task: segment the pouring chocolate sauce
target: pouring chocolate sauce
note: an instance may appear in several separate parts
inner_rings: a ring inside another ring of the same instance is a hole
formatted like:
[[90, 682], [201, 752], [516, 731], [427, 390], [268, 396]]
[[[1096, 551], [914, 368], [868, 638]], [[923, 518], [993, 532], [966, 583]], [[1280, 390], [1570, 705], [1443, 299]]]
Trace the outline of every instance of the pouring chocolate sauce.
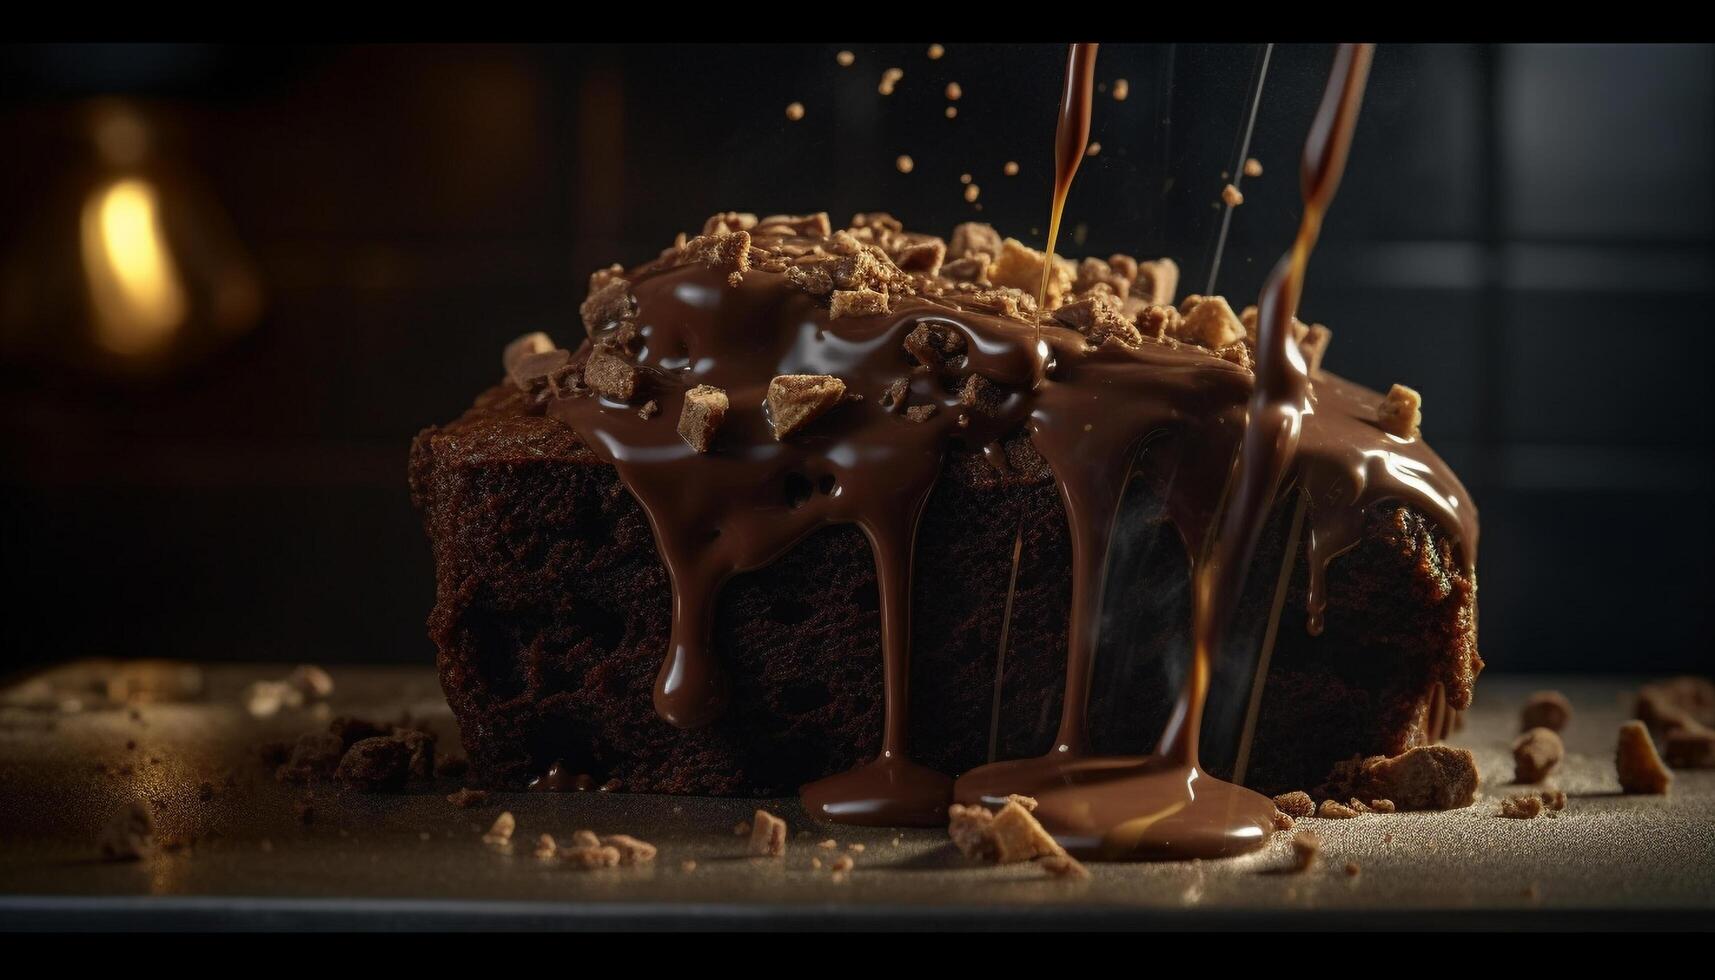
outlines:
[[[719, 589], [732, 575], [772, 562], [810, 534], [830, 524], [855, 523], [869, 540], [876, 563], [884, 681], [881, 747], [874, 761], [803, 787], [803, 806], [816, 818], [875, 825], [940, 825], [950, 801], [992, 801], [1014, 792], [1037, 796], [1042, 823], [1076, 854], [1115, 859], [1210, 857], [1250, 851], [1266, 840], [1273, 806], [1258, 794], [1208, 776], [1197, 766], [1197, 733], [1211, 665], [1269, 506], [1290, 478], [1306, 496], [1312, 574], [1359, 538], [1363, 510], [1383, 499], [1403, 499], [1440, 522], [1471, 566], [1476, 542], [1475, 514], [1456, 478], [1420, 440], [1389, 436], [1376, 426], [1376, 393], [1310, 373], [1290, 332], [1309, 252], [1345, 161], [1371, 48], [1343, 45], [1305, 152], [1305, 217], [1297, 239], [1262, 296], [1256, 373], [1191, 345], [1099, 343], [1045, 316], [1003, 316], [977, 309], [959, 291], [903, 290], [878, 313], [838, 317], [796, 278], [761, 268], [730, 276], [697, 262], [667, 257], [625, 274], [635, 309], [636, 364], [662, 417], [592, 394], [555, 398], [547, 409], [615, 470], [646, 513], [673, 587], [672, 640], [654, 689], [658, 714], [684, 728], [717, 718], [728, 695], [709, 635]], [[911, 761], [907, 745], [913, 549], [919, 519], [951, 448], [988, 446], [1022, 431], [1049, 465], [1064, 503], [1074, 549], [1066, 699], [1055, 749], [1047, 757], [982, 766], [957, 781]], [[1140, 451], [1171, 452], [1176, 475], [1164, 504], [1194, 560], [1194, 661], [1177, 709], [1154, 756], [1118, 759], [1089, 757], [1085, 715], [1110, 542], [1130, 466]], [[770, 381], [778, 375], [827, 375], [842, 380], [848, 396], [801, 432], [777, 439], [764, 406]], [[702, 384], [725, 391], [732, 408], [705, 453], [692, 448], [673, 428], [689, 389]], [[1087, 141], [1094, 45], [1072, 50], [1058, 148]], [[926, 328], [957, 338], [959, 357], [934, 366], [912, 359], [907, 338]], [[772, 241], [773, 255], [804, 254], [827, 240], [807, 234]], [[1056, 211], [1083, 152], [1057, 154]], [[913, 413], [901, 413], [892, 395], [902, 383]], [[972, 399], [973, 378], [988, 395]]]

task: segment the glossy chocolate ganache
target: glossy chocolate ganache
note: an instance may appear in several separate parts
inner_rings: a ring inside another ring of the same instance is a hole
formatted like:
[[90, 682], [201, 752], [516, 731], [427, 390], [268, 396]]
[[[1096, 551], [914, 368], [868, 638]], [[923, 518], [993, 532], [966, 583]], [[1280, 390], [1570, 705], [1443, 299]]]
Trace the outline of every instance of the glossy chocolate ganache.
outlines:
[[[908, 232], [887, 214], [861, 214], [836, 231], [825, 214], [763, 217], [726, 212], [641, 267], [596, 272], [582, 313], [591, 338], [573, 353], [536, 334], [516, 341], [504, 356], [510, 378], [614, 469], [647, 515], [673, 590], [671, 637], [654, 689], [657, 714], [681, 728], [702, 725], [721, 713], [729, 692], [708, 640], [720, 586], [735, 574], [768, 564], [826, 524], [854, 523], [872, 544], [879, 590], [884, 684], [883, 749], [873, 762], [803, 787], [805, 809], [826, 820], [885, 825], [940, 824], [955, 794], [952, 777], [913, 763], [906, 745], [913, 543], [919, 518], [950, 449], [980, 447], [995, 467], [1009, 466], [1001, 444], [1022, 432], [1054, 474], [1073, 539], [1073, 580], [1066, 703], [1056, 748], [1045, 768], [1015, 772], [984, 766], [960, 782], [963, 801], [1022, 791], [1040, 797], [1043, 824], [1077, 854], [1119, 858], [1217, 855], [1261, 845], [1270, 809], [1261, 797], [1200, 773], [1194, 740], [1209, 658], [1267, 506], [1282, 493], [1300, 494], [1313, 567], [1312, 609], [1323, 604], [1320, 567], [1358, 541], [1363, 511], [1380, 501], [1405, 501], [1442, 525], [1468, 571], [1475, 564], [1476, 514], [1461, 484], [1417, 435], [1414, 408], [1318, 370], [1328, 331], [1291, 319], [1313, 231], [1295, 247], [1283, 287], [1265, 296], [1260, 313], [1235, 314], [1223, 298], [1190, 296], [1173, 305], [1178, 273], [1171, 260], [1059, 260], [977, 223], [958, 226], [949, 240]], [[1166, 510], [1193, 560], [1198, 664], [1159, 755], [1148, 759], [1087, 760], [1084, 717], [1107, 559], [1121, 497], [1135, 457], [1163, 446], [1174, 454]], [[1349, 112], [1339, 154], [1306, 153], [1336, 180], [1350, 130]], [[1332, 180], [1306, 180], [1325, 206]]]

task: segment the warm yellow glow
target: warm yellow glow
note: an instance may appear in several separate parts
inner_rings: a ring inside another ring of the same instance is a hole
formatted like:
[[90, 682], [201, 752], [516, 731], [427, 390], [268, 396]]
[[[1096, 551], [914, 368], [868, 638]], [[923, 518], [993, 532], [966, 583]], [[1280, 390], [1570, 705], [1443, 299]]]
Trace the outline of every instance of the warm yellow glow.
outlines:
[[177, 269], [163, 232], [156, 190], [143, 179], [125, 178], [98, 189], [84, 205], [81, 230], [83, 257], [96, 323], [96, 340], [101, 346], [117, 354], [134, 356], [148, 353], [165, 344], [182, 325], [187, 315], [187, 300]]

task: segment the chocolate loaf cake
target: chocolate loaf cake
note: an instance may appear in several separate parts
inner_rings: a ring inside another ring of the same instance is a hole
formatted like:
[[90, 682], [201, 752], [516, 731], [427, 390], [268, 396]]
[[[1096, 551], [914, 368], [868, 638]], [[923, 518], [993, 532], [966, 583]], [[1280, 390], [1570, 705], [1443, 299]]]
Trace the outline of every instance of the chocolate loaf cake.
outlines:
[[[962, 225], [949, 241], [908, 233], [886, 215], [861, 215], [839, 232], [822, 215], [765, 218], [725, 213], [642, 268], [598, 271], [582, 313], [589, 338], [569, 351], [536, 334], [507, 348], [506, 377], [454, 423], [422, 431], [412, 445], [409, 481], [432, 544], [438, 583], [430, 625], [440, 676], [478, 779], [497, 787], [525, 787], [554, 770], [628, 792], [779, 796], [884, 753], [949, 775], [1054, 748], [1062, 706], [1087, 702], [1085, 751], [1147, 753], [1172, 706], [1189, 654], [1189, 578], [1220, 496], [1249, 389], [1256, 320], [1217, 297], [1174, 298], [1178, 273], [1170, 261], [1050, 259], [982, 225]], [[1269, 793], [1312, 786], [1349, 756], [1398, 753], [1438, 738], [1470, 699], [1476, 674], [1475, 513], [1462, 487], [1418, 437], [1416, 395], [1399, 387], [1386, 398], [1318, 370], [1328, 331], [1295, 323], [1316, 388], [1297, 465], [1251, 569], [1206, 726], [1226, 730], [1206, 768]], [[1083, 654], [1088, 697], [1066, 696], [1068, 663]]]

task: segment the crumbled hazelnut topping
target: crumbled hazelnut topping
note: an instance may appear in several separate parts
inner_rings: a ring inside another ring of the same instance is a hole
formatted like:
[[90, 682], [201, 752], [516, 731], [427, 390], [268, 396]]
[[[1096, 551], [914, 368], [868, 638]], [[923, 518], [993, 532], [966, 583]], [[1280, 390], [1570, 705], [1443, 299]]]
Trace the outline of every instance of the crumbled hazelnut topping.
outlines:
[[919, 324], [908, 334], [903, 343], [904, 350], [920, 364], [935, 370], [957, 369], [968, 346], [963, 333], [944, 324], [931, 322]]
[[599, 842], [604, 846], [615, 849], [619, 855], [619, 864], [627, 866], [650, 863], [657, 857], [658, 848], [654, 845], [631, 836], [622, 834], [604, 836]]
[[866, 316], [887, 314], [889, 307], [889, 299], [886, 293], [866, 288], [852, 290], [833, 290], [830, 299], [830, 318]]
[[1317, 834], [1307, 831], [1300, 831], [1292, 835], [1290, 842], [1294, 857], [1294, 867], [1296, 871], [1303, 872], [1312, 868], [1318, 861], [1322, 845], [1321, 839]]
[[848, 50], [842, 50], [836, 53], [836, 62], [842, 67], [850, 67], [855, 61], [855, 57], [854, 53]]
[[1243, 165], [1243, 172], [1246, 177], [1260, 177], [1263, 173], [1263, 166], [1256, 158], [1247, 158]]
[[1345, 874], [1349, 877], [1355, 877], [1359, 875], [1361, 871], [1361, 866], [1355, 861], [1348, 861], [1344, 867]]
[[945, 91], [945, 95], [948, 100], [957, 101], [962, 97], [962, 89], [956, 81], [947, 83]]
[[1318, 790], [1320, 794], [1333, 797], [1341, 796], [1391, 800], [1400, 810], [1445, 810], [1465, 807], [1474, 802], [1478, 781], [1475, 759], [1470, 750], [1437, 744], [1414, 748], [1396, 757], [1359, 757], [1336, 764], [1327, 783]]
[[503, 351], [503, 369], [510, 378], [516, 365], [526, 357], [531, 355], [549, 353], [557, 348], [549, 336], [542, 332], [533, 332], [521, 336], [507, 344]]
[[945, 51], [944, 47], [938, 43], [934, 43], [929, 46], [926, 53], [929, 60], [938, 60], [944, 55]]
[[793, 102], [788, 104], [785, 111], [786, 118], [791, 121], [798, 121], [805, 117], [805, 108], [801, 102]]
[[1616, 765], [1619, 781], [1623, 791], [1629, 794], [1666, 794], [1674, 776], [1663, 763], [1643, 722], [1634, 720], [1623, 723], [1619, 730], [1616, 751]]
[[583, 382], [591, 389], [603, 396], [621, 402], [628, 402], [636, 395], [642, 374], [636, 366], [605, 348], [596, 348], [591, 354], [583, 369]]
[[1383, 430], [1401, 438], [1413, 438], [1418, 436], [1422, 418], [1421, 411], [1422, 398], [1417, 391], [1403, 385], [1394, 384], [1377, 409], [1377, 422]]
[[1129, 83], [1127, 79], [1123, 78], [1119, 78], [1113, 83], [1111, 91], [1112, 97], [1117, 101], [1125, 101], [1129, 95]]
[[699, 262], [714, 270], [727, 272], [729, 285], [736, 286], [742, 281], [744, 272], [748, 271], [752, 240], [749, 232], [741, 230], [722, 234], [706, 234], [688, 241], [681, 252], [686, 261]]
[[[1041, 284], [1044, 263], [1049, 260], [1046, 253], [1030, 248], [1016, 239], [1008, 238], [1001, 242], [998, 255], [988, 270], [988, 279], [998, 287], [1010, 287], [1033, 296]], [[1055, 256], [1051, 268], [1045, 298], [1046, 309], [1055, 309], [1060, 306], [1064, 297], [1071, 292], [1076, 276], [1076, 268], [1070, 261]]]
[[899, 172], [903, 174], [908, 174], [912, 172], [914, 168], [914, 161], [909, 155], [901, 154], [896, 158], [896, 167]]
[[1177, 335], [1178, 339], [1216, 350], [1242, 341], [1245, 335], [1244, 326], [1223, 296], [1204, 297], [1192, 294], [1179, 305], [1183, 316]]
[[830, 870], [835, 873], [843, 873], [851, 871], [855, 865], [855, 861], [848, 855], [843, 855], [831, 861]]
[[990, 826], [997, 862], [1003, 864], [1025, 861], [1065, 853], [1058, 844], [1042, 827], [1029, 810], [1017, 802], [1008, 802], [996, 814]]
[[630, 282], [616, 275], [607, 276], [604, 284], [597, 288], [592, 288], [588, 296], [580, 306], [580, 316], [588, 332], [592, 335], [618, 322], [635, 316], [636, 301], [630, 290]]
[[552, 835], [544, 833], [539, 836], [534, 855], [538, 860], [557, 860], [559, 856], [559, 846]]
[[949, 807], [949, 835], [956, 847], [968, 858], [992, 860], [994, 856], [994, 841], [991, 831], [994, 816], [993, 812], [982, 806], [966, 806], [955, 803]]
[[610, 846], [599, 845], [595, 846], [577, 846], [560, 849], [559, 855], [562, 862], [580, 870], [595, 870], [616, 867], [622, 862], [622, 856], [619, 850]]
[[1396, 806], [1392, 800], [1386, 799], [1372, 799], [1369, 805], [1372, 810], [1377, 813], [1392, 813], [1396, 812]]
[[1296, 825], [1293, 817], [1277, 809], [1271, 814], [1271, 823], [1276, 831], [1290, 831]]
[[1498, 816], [1513, 819], [1532, 819], [1545, 815], [1552, 817], [1565, 808], [1566, 797], [1564, 792], [1559, 790], [1510, 796], [1501, 801]]
[[1545, 728], [1557, 732], [1564, 729], [1572, 714], [1572, 708], [1568, 699], [1559, 691], [1550, 690], [1535, 692], [1529, 697], [1521, 710], [1521, 732], [1536, 728]]
[[682, 872], [686, 873], [690, 873], [695, 871], [698, 865], [695, 860], [687, 859], [682, 861], [680, 867]]
[[1330, 799], [1323, 801], [1317, 809], [1316, 816], [1320, 818], [1335, 819], [1349, 819], [1359, 815], [1359, 811], [1345, 804]]
[[766, 811], [758, 809], [753, 816], [753, 826], [749, 841], [749, 852], [752, 856], [779, 857], [784, 855], [787, 841], [787, 826], [785, 821]]
[[1171, 305], [1178, 286], [1179, 269], [1175, 261], [1169, 258], [1151, 261], [1137, 262], [1130, 295], [1152, 305]]
[[729, 406], [728, 396], [722, 388], [706, 385], [697, 385], [686, 392], [676, 430], [686, 444], [697, 453], [708, 452], [714, 436], [722, 425]]
[[485, 843], [499, 846], [510, 845], [511, 839], [516, 828], [516, 821], [510, 811], [504, 811], [495, 819], [490, 829], [482, 838]]
[[822, 840], [817, 846], [821, 849], [826, 850], [836, 849], [838, 845], [837, 841], [831, 838]]
[[1224, 203], [1230, 207], [1236, 207], [1242, 205], [1244, 201], [1244, 197], [1241, 191], [1231, 183], [1227, 183], [1222, 189], [1221, 196]]
[[966, 222], [956, 226], [948, 243], [947, 254], [957, 259], [978, 256], [983, 256], [990, 260], [1001, 254], [1003, 239], [992, 225], [976, 222]]
[[1559, 735], [1549, 728], [1538, 727], [1521, 734], [1512, 744], [1512, 752], [1515, 764], [1514, 782], [1524, 784], [1539, 782], [1556, 768], [1564, 756], [1564, 745]]
[[769, 419], [774, 439], [781, 441], [795, 434], [843, 401], [846, 393], [845, 383], [841, 379], [827, 375], [780, 375], [771, 380], [766, 396]]
[[1298, 818], [1311, 816], [1315, 810], [1315, 803], [1309, 795], [1302, 791], [1295, 791], [1273, 797], [1273, 804], [1282, 812], [1290, 816]]
[[879, 95], [889, 96], [893, 93], [897, 84], [904, 76], [903, 70], [896, 67], [889, 67], [883, 73], [878, 88]]
[[912, 422], [920, 423], [925, 422], [934, 416], [938, 410], [938, 406], [934, 404], [927, 404], [908, 407], [905, 411], [905, 417]]
[[[700, 235], [704, 237], [726, 235], [755, 228], [759, 221], [754, 213], [730, 212], [722, 212], [711, 216], [706, 220]], [[678, 241], [676, 246], [682, 251], [690, 242]]]

